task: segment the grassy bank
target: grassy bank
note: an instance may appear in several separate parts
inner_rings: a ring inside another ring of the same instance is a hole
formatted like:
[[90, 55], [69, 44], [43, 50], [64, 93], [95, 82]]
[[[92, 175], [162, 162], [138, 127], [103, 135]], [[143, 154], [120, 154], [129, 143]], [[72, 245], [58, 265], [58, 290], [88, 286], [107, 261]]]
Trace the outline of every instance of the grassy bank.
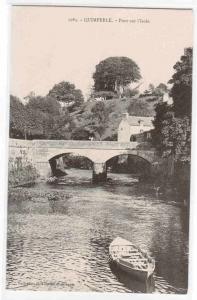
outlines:
[[20, 186], [28, 184], [33, 184], [39, 176], [36, 170], [32, 164], [30, 163], [23, 164], [20, 159], [16, 158], [13, 162], [9, 161], [9, 166], [8, 183], [9, 187], [13, 187]]

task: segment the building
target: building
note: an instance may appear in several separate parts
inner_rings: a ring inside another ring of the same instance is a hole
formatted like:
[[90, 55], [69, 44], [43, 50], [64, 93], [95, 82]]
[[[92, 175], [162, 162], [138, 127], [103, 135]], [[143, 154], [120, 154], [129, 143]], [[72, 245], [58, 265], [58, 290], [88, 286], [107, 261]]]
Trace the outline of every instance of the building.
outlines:
[[71, 106], [76, 102], [73, 101], [69, 102], [59, 101], [59, 103], [62, 109], [63, 108], [67, 108]]
[[128, 116], [130, 115], [128, 113], [124, 113], [121, 121], [118, 128], [118, 142], [120, 142], [140, 141], [140, 142], [149, 140], [151, 137], [151, 131], [154, 127], [152, 122], [154, 118], [152, 117]]
[[165, 101], [168, 105], [172, 105], [173, 104], [173, 100], [172, 97], [169, 96], [169, 93], [164, 93], [162, 99], [164, 103]]

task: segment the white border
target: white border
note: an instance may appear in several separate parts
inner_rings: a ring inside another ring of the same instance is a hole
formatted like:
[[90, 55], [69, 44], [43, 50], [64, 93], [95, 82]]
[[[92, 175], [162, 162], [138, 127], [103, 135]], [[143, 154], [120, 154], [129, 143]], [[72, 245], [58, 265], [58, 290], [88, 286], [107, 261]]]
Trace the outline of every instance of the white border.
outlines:
[[3, 296], [3, 283], [5, 280], [5, 263], [6, 243], [7, 203], [7, 176], [8, 170], [7, 166], [8, 158], [8, 128], [9, 110], [8, 99], [9, 83], [8, 79], [9, 47], [9, 19], [9, 7], [5, 0], [0, 0], [0, 102], [1, 106], [0, 113], [0, 229], [0, 280], [0, 300], [1, 298], [1, 293]]
[[[52, 1], [42, 0], [38, 1], [24, 0], [11, 0], [13, 1], [0, 0], [0, 105], [0, 194], [0, 229], [0, 254], [0, 273], [1, 293], [2, 299], [9, 300], [22, 299], [20, 300], [45, 299], [84, 299], [124, 299], [143, 299], [147, 300], [166, 299], [197, 299], [197, 293], [197, 233], [195, 237], [195, 228], [197, 228], [197, 184], [195, 184], [197, 171], [197, 103], [194, 102], [197, 97], [197, 19], [197, 0], [106, 0], [91, 0], [87, 1], [79, 0], [64, 0]], [[83, 6], [118, 7], [157, 8], [192, 8], [194, 13], [194, 58], [193, 99], [192, 143], [191, 194], [190, 219], [190, 227], [189, 284], [188, 294], [184, 295], [145, 294], [101, 293], [78, 293], [74, 292], [70, 293], [60, 292], [31, 292], [11, 291], [5, 290], [5, 255], [6, 245], [7, 195], [7, 164], [8, 158], [7, 151], [8, 147], [9, 103], [9, 56], [10, 16], [10, 8], [11, 4], [18, 5], [45, 5], [68, 6]]]
[[175, 8], [179, 7], [186, 8], [190, 8], [194, 6], [195, 0], [141, 0], [89, 0], [83, 1], [85, 0], [59, 0], [55, 1], [43, 0], [38, 1], [26, 0], [8, 0], [9, 3], [19, 5], [43, 5], [76, 6], [90, 6], [111, 7], [143, 7], [156, 8], [154, 7], [171, 8]]

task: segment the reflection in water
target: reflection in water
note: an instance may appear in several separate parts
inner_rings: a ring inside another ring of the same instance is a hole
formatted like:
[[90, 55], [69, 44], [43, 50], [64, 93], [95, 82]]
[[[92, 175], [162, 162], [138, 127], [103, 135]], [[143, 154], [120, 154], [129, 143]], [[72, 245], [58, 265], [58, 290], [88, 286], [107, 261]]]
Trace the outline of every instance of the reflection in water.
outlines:
[[[150, 185], [143, 185], [139, 183], [128, 174], [109, 174], [113, 181], [101, 186], [91, 185], [91, 171], [79, 170], [68, 170], [69, 174], [61, 184], [52, 186], [42, 183], [32, 188], [26, 189], [32, 196], [25, 200], [17, 199], [8, 205], [8, 244], [7, 267], [7, 288], [12, 289], [47, 290], [117, 292], [153, 292], [155, 287], [155, 292], [166, 293], [183, 293], [187, 291], [188, 215], [183, 207], [171, 199], [165, 199], [157, 195]], [[146, 286], [111, 268], [108, 262], [108, 246], [116, 236], [120, 236], [138, 245], [157, 261], [154, 276], [155, 284], [149, 282]]]

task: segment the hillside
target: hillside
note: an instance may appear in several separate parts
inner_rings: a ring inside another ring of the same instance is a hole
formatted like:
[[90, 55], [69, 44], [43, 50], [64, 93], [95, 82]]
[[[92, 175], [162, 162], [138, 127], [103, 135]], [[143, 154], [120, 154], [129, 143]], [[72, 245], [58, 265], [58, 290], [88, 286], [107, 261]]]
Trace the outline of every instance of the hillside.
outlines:
[[[120, 122], [122, 118], [122, 114], [127, 112], [131, 115], [144, 116], [155, 116], [155, 112], [154, 105], [160, 101], [160, 99], [154, 99], [150, 96], [142, 96], [144, 97], [135, 96], [133, 97], [122, 100], [116, 99], [106, 100], [104, 103], [104, 107], [107, 114], [106, 122], [104, 131], [101, 135], [101, 140], [108, 140], [115, 139], [115, 135], [117, 134], [118, 127]], [[77, 127], [83, 128], [87, 125], [89, 116], [91, 115], [91, 111], [96, 103], [102, 103], [97, 101], [92, 100], [85, 103], [81, 109], [72, 113], [72, 117]]]

